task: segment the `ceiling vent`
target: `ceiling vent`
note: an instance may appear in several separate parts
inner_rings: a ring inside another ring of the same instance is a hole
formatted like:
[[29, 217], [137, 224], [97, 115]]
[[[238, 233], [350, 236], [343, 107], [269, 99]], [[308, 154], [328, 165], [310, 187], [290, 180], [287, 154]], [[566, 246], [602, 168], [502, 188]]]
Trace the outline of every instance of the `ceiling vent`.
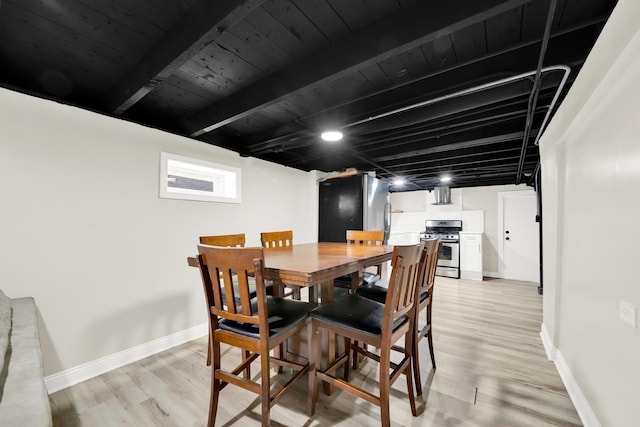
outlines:
[[452, 204], [451, 199], [451, 191], [449, 186], [438, 186], [434, 188], [434, 201], [433, 205], [445, 205]]

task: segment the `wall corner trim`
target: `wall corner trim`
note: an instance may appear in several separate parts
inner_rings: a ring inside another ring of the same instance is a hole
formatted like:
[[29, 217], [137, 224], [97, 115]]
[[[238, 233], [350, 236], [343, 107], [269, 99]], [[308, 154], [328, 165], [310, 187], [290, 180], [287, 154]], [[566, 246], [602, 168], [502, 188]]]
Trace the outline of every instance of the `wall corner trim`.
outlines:
[[124, 350], [104, 357], [45, 377], [45, 383], [49, 394], [69, 387], [107, 372], [121, 367], [157, 353], [164, 351], [208, 334], [208, 323], [205, 322], [192, 327]]

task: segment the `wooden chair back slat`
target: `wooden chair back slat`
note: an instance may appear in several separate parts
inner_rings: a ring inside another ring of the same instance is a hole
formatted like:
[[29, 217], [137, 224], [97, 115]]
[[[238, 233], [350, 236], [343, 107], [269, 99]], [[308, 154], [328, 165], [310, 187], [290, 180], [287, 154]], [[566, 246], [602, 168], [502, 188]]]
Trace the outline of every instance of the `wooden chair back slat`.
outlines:
[[261, 232], [261, 241], [262, 247], [267, 249], [271, 248], [292, 247], [293, 243], [293, 230], [285, 230], [287, 231], [265, 232]]
[[438, 239], [437, 243], [433, 249], [433, 251], [431, 254], [431, 262], [429, 268], [428, 280], [427, 283], [426, 290], [429, 290], [432, 295], [433, 291], [433, 288], [435, 280], [438, 259], [442, 248], [442, 240]]
[[226, 268], [219, 270], [218, 278], [220, 279], [217, 285], [220, 286], [222, 292], [225, 296], [224, 300], [226, 304], [227, 311], [231, 313], [237, 313], [236, 302], [236, 298], [234, 286], [224, 286], [225, 283], [229, 283], [233, 284], [234, 279], [237, 280], [241, 278], [234, 272]]
[[423, 244], [415, 245], [395, 246], [392, 261], [392, 271], [385, 303], [385, 310], [392, 310], [389, 316], [385, 316], [385, 322], [389, 323], [383, 326], [384, 329], [392, 327], [393, 321], [399, 317], [408, 313], [413, 307], [416, 296], [416, 288], [419, 271], [421, 255], [423, 250]]
[[[214, 299], [207, 301], [212, 313], [219, 317], [239, 322], [258, 324], [260, 312], [266, 314], [266, 292], [262, 275], [262, 269], [264, 257], [262, 248], [217, 247], [205, 245], [198, 245], [199, 259], [205, 290], [205, 297]], [[251, 306], [251, 292], [249, 288], [249, 276], [253, 276], [256, 284], [257, 311]], [[234, 288], [234, 280], [237, 287], [239, 296]], [[260, 270], [256, 272], [256, 260]]]
[[[418, 344], [423, 337], [427, 337], [429, 344], [429, 350], [433, 369], [436, 365], [433, 344], [431, 325], [435, 275], [438, 260], [442, 244], [441, 238], [424, 240], [424, 248], [421, 261], [421, 271], [416, 290], [416, 298], [414, 314], [414, 326], [412, 350], [412, 357], [414, 361], [412, 365], [416, 384], [417, 394], [422, 395], [422, 387], [420, 371], [420, 366], [419, 348]], [[421, 327], [419, 318], [422, 311], [426, 311], [426, 323]], [[423, 300], [422, 295], [428, 291], [428, 295]]]
[[440, 238], [435, 239], [424, 240], [424, 249], [420, 264], [420, 273], [418, 281], [419, 285], [419, 293], [431, 290], [433, 286], [439, 253], [440, 252], [441, 242]]
[[351, 230], [346, 230], [346, 239], [347, 243], [353, 244], [376, 245], [380, 245], [384, 244], [384, 231], [373, 231]]
[[[346, 242], [349, 244], [375, 246], [384, 244], [384, 231], [380, 230], [346, 230]], [[382, 265], [380, 264], [373, 266], [376, 269], [375, 274], [382, 276]], [[351, 293], [355, 292], [359, 283], [352, 282], [349, 287]], [[339, 287], [345, 287], [340, 281], [336, 282]]]
[[199, 240], [201, 244], [215, 246], [238, 247], [244, 247], [246, 242], [245, 235], [244, 233], [240, 234], [219, 235], [205, 236], [200, 236]]

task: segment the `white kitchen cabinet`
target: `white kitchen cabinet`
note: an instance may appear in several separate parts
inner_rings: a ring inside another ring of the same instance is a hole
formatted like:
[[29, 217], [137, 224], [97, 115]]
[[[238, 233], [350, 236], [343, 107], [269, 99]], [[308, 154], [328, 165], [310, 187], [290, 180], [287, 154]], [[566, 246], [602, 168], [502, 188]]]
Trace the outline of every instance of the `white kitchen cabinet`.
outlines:
[[482, 233], [460, 232], [460, 276], [462, 279], [481, 280], [483, 279], [483, 268], [482, 245]]

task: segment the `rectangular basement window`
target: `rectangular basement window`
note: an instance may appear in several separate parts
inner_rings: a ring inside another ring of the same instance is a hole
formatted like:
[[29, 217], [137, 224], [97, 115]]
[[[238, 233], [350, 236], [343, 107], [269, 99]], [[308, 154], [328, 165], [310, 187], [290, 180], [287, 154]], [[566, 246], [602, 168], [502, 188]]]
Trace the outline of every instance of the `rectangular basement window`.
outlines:
[[218, 202], [241, 203], [241, 169], [165, 152], [161, 152], [160, 179], [160, 198], [164, 198]]

